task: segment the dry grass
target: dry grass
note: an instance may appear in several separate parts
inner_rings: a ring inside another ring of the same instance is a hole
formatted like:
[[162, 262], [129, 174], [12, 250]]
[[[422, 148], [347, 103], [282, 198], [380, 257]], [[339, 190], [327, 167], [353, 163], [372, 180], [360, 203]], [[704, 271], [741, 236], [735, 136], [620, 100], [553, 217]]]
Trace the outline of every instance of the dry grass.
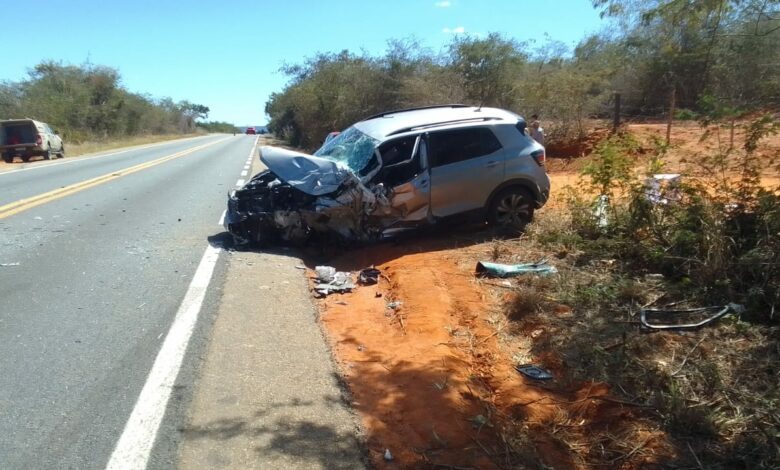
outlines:
[[516, 357], [533, 358], [550, 367], [565, 369], [560, 384], [571, 388], [588, 381], [609, 384], [611, 394], [624, 401], [643, 405], [642, 411], [623, 427], [615, 421], [606, 429], [587, 428], [592, 416], [581, 416], [572, 410], [556, 412], [551, 420], [531, 427], [576, 456], [575, 466], [611, 465], [632, 468], [648, 463], [699, 468], [777, 468], [780, 463], [780, 416], [776, 411], [780, 402], [780, 330], [774, 325], [748, 323], [732, 316], [698, 330], [685, 332], [645, 332], [639, 328], [638, 311], [644, 305], [656, 301], [656, 305], [682, 299], [685, 289], [658, 275], [633, 271], [608, 255], [608, 247], [589, 247], [570, 230], [571, 219], [563, 213], [541, 212], [520, 242], [502, 242], [500, 255], [501, 259], [532, 259], [540, 253], [558, 254], [553, 260], [560, 273], [548, 278], [517, 278], [513, 293], [506, 296], [505, 313], [512, 323], [503, 337]]
[[205, 135], [201, 133], [193, 133], [184, 135], [180, 134], [166, 135], [146, 135], [107, 140], [95, 141], [89, 141], [77, 144], [65, 144], [66, 152], [68, 157], [74, 157], [97, 153], [120, 148], [143, 145]]

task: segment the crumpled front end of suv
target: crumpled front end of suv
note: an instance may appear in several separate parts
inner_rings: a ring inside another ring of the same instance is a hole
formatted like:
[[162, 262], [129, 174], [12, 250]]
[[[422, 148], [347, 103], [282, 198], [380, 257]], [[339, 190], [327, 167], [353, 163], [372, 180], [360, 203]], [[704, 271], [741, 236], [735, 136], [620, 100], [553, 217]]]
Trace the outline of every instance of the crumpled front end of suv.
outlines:
[[378, 238], [386, 225], [390, 205], [385, 189], [382, 185], [376, 185], [369, 189], [349, 170], [337, 167], [333, 162], [266, 146], [263, 160], [270, 168], [255, 176], [241, 188], [234, 191], [229, 195], [228, 204], [224, 225], [238, 243], [264, 244], [278, 242], [301, 243], [316, 235], [335, 235], [345, 240], [370, 240]]

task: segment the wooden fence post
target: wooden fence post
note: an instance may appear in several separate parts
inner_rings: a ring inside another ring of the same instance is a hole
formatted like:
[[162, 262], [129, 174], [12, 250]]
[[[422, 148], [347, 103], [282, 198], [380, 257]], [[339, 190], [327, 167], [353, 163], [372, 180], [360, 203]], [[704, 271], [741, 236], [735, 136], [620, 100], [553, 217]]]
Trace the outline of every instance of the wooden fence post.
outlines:
[[614, 107], [613, 124], [613, 128], [612, 133], [616, 133], [620, 125], [620, 115], [621, 101], [621, 97], [620, 93], [614, 93]]

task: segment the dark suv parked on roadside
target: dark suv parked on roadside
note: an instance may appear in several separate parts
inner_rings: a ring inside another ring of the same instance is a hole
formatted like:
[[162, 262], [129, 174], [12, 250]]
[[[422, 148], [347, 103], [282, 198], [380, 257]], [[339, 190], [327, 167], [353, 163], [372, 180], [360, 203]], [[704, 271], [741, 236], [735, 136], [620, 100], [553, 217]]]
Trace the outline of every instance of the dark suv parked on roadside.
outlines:
[[45, 123], [29, 119], [15, 119], [11, 120], [0, 120], [0, 153], [5, 162], [10, 163], [18, 155], [25, 163], [33, 156], [42, 156], [47, 160], [54, 157], [65, 157], [65, 151], [63, 142], [59, 135]]

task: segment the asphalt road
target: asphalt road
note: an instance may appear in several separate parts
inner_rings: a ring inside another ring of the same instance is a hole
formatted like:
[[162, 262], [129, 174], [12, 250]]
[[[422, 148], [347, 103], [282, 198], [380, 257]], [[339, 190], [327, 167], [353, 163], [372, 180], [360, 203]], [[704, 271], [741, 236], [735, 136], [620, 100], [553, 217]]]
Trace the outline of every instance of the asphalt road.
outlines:
[[[222, 232], [218, 222], [225, 207], [226, 194], [237, 183], [256, 137], [213, 135], [103, 155], [24, 165], [24, 169], [0, 172], [0, 468], [105, 468], [131, 413], [209, 242], [208, 238]], [[184, 413], [188, 383], [197, 368], [193, 364], [204, 347], [207, 326], [199, 325], [191, 341], [166, 419], [176, 421], [178, 413]], [[201, 310], [201, 318], [215, 317], [224, 262], [221, 256]], [[153, 462], [168, 462], [177, 445], [158, 441], [149, 460]]]

